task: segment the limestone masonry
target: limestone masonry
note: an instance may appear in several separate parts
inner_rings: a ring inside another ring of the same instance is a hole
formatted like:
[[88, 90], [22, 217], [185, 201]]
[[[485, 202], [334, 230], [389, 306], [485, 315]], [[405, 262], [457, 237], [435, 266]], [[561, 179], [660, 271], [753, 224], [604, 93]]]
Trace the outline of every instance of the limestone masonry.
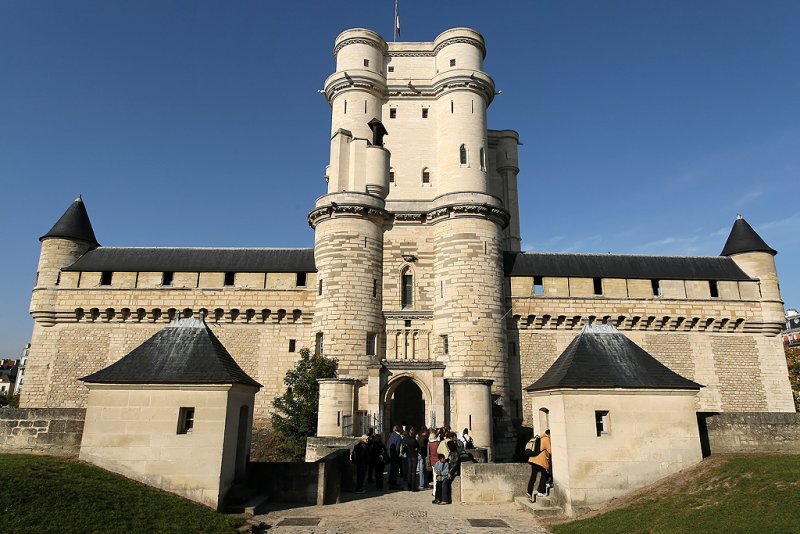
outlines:
[[255, 397], [255, 426], [267, 424], [273, 398], [284, 391], [283, 378], [305, 346], [340, 360], [339, 378], [321, 382], [319, 436], [342, 436], [403, 422], [470, 428], [476, 443], [498, 458], [510, 457], [519, 427], [539, 426], [524, 388], [539, 379], [587, 323], [609, 322], [670, 369], [703, 386], [690, 402], [696, 412], [794, 412], [780, 332], [785, 320], [772, 251], [740, 217], [719, 257], [683, 257], [521, 253], [517, 184], [519, 135], [514, 130], [487, 130], [487, 111], [496, 93], [493, 79], [482, 70], [486, 50], [483, 36], [468, 28], [443, 31], [433, 42], [387, 42], [369, 29], [351, 29], [339, 35], [334, 45], [335, 71], [325, 80], [324, 91], [332, 110], [330, 161], [326, 169], [327, 193], [309, 205], [308, 222], [315, 231], [314, 249], [257, 249], [129, 248], [100, 246], [80, 197], [44, 237], [30, 310], [35, 321], [22, 403], [24, 407], [85, 408], [89, 390], [78, 380], [120, 359], [177, 317], [203, 317], [242, 369], [264, 387]]

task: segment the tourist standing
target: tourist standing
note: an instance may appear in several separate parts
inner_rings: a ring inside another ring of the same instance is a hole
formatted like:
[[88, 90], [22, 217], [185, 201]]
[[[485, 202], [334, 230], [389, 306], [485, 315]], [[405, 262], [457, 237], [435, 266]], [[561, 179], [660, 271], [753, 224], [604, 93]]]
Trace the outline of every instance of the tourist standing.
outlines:
[[383, 488], [385, 463], [388, 458], [388, 453], [384, 445], [380, 434], [375, 434], [370, 449], [370, 465], [373, 470], [376, 490], [382, 490]]
[[405, 447], [407, 468], [406, 477], [407, 489], [410, 491], [417, 491], [417, 468], [420, 455], [420, 451], [419, 444], [417, 440], [417, 436], [416, 429], [412, 427], [407, 436], [403, 440], [403, 446]]
[[419, 447], [418, 462], [417, 466], [419, 482], [418, 485], [418, 489], [425, 489], [427, 486], [427, 474], [430, 468], [430, 465], [427, 460], [428, 458], [428, 449], [429, 433], [427, 428], [423, 427], [417, 438]]
[[389, 469], [388, 482], [390, 489], [397, 489], [397, 478], [400, 467], [400, 447], [402, 438], [399, 426], [395, 426], [386, 443], [389, 454], [390, 465]]
[[356, 467], [356, 486], [355, 493], [365, 493], [363, 487], [369, 461], [369, 453], [368, 442], [369, 438], [366, 434], [361, 437], [360, 442], [354, 447], [353, 456]]
[[435, 481], [434, 499], [432, 504], [443, 504], [443, 499], [449, 501], [450, 497], [449, 494], [445, 495], [444, 492], [444, 481], [447, 477], [449, 473], [449, 467], [444, 454], [438, 454], [436, 463], [434, 465], [433, 470]]

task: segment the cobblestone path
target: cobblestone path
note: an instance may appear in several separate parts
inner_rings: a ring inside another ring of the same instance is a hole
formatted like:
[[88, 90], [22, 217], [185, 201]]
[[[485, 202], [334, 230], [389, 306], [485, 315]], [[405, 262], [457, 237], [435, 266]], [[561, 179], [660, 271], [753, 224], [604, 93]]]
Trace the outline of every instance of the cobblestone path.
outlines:
[[380, 493], [374, 491], [361, 495], [349, 493], [343, 494], [343, 502], [335, 505], [286, 507], [276, 504], [275, 509], [265, 514], [254, 517], [252, 523], [265, 523], [268, 527], [267, 533], [299, 533], [332, 534], [401, 532], [417, 534], [429, 533], [447, 534], [513, 533], [544, 534], [548, 533], [530, 513], [517, 509], [513, 503], [493, 504], [453, 504], [445, 506], [431, 504], [432, 497], [429, 490], [417, 492], [395, 491]]

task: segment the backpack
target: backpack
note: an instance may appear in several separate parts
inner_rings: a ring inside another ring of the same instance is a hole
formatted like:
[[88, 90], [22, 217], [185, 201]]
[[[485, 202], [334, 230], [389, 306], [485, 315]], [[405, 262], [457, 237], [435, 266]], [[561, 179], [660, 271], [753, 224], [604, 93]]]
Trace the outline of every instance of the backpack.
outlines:
[[406, 458], [408, 455], [408, 448], [406, 444], [401, 442], [399, 450], [399, 456], [402, 458]]
[[541, 452], [541, 440], [540, 436], [536, 435], [528, 442], [525, 448], [525, 453], [526, 457], [533, 457], [538, 456]]

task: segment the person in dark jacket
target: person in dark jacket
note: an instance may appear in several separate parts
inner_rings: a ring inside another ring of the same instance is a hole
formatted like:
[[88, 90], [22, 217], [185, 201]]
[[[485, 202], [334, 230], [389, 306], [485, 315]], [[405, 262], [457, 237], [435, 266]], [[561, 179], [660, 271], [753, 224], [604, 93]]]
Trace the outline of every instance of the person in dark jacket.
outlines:
[[368, 435], [363, 435], [360, 442], [354, 447], [353, 453], [353, 457], [356, 468], [356, 484], [355, 493], [365, 493], [363, 487], [369, 461]]
[[388, 459], [388, 452], [383, 442], [380, 434], [374, 434], [372, 444], [370, 450], [370, 465], [373, 467], [376, 490], [383, 490], [384, 480], [384, 472], [385, 464]]
[[409, 432], [408, 436], [404, 437], [402, 443], [405, 448], [406, 457], [407, 461], [406, 480], [408, 490], [416, 492], [418, 489], [417, 482], [417, 468], [420, 450], [417, 436], [416, 429], [412, 427]]
[[402, 439], [401, 431], [401, 427], [396, 425], [387, 439], [386, 445], [390, 456], [390, 463], [388, 480], [389, 488], [392, 489], [398, 489], [397, 482], [397, 477], [400, 470], [401, 461], [400, 456], [400, 447]]

